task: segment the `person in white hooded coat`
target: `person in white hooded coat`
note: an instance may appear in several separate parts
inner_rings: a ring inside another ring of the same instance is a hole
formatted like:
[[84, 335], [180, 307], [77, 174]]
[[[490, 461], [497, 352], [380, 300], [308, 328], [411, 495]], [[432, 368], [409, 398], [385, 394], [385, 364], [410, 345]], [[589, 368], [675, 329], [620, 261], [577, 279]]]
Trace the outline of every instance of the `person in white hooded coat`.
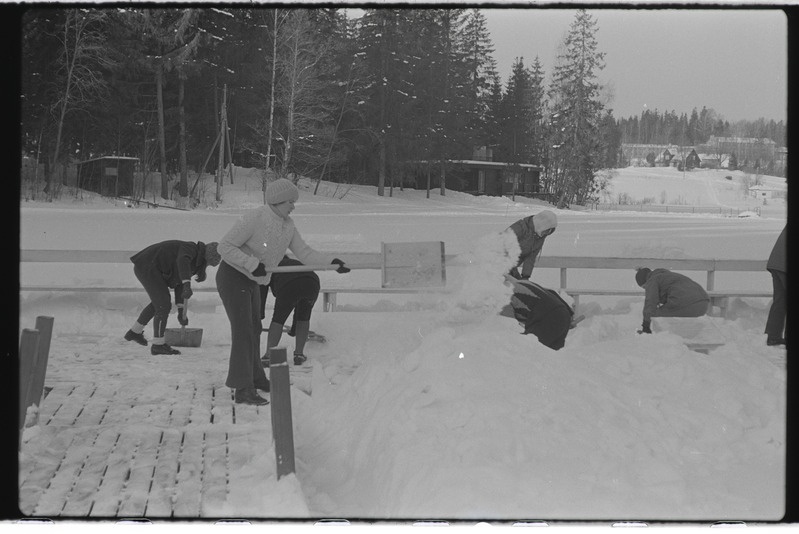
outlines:
[[[517, 265], [510, 270], [509, 274], [517, 279], [529, 280], [537, 259], [540, 255], [546, 238], [554, 232], [557, 226], [557, 218], [555, 214], [547, 209], [536, 214], [519, 220], [512, 224], [506, 231], [513, 231], [518, 241], [521, 250], [517, 261]], [[520, 274], [518, 270], [518, 266], [522, 268]]]
[[350, 272], [342, 260], [315, 250], [305, 243], [290, 216], [300, 192], [289, 179], [277, 179], [268, 185], [266, 191], [267, 205], [245, 213], [219, 242], [218, 251], [222, 258], [216, 277], [217, 288], [231, 325], [231, 349], [226, 385], [235, 390], [235, 402], [247, 404], [267, 404], [267, 400], [260, 396], [256, 390], [269, 391], [269, 383], [260, 361], [260, 337], [262, 330], [260, 307], [260, 285], [268, 285], [272, 274], [267, 270], [277, 267], [287, 249], [291, 250], [298, 260], [307, 265], [339, 264], [338, 273]]

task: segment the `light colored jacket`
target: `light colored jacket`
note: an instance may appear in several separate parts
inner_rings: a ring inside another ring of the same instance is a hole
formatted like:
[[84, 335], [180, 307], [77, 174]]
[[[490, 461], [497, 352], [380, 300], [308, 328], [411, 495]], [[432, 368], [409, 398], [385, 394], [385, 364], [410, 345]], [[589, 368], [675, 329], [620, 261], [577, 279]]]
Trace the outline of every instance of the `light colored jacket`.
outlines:
[[219, 242], [217, 249], [223, 260], [259, 284], [268, 286], [271, 276], [270, 272], [261, 277], [253, 276], [252, 272], [257, 268], [259, 263], [263, 263], [267, 270], [277, 266], [289, 248], [300, 262], [306, 265], [328, 265], [335, 259], [333, 255], [318, 252], [305, 243], [290, 217], [285, 219], [278, 215], [268, 206], [247, 211]]
[[516, 267], [522, 266], [521, 276], [524, 278], [529, 278], [534, 268], [537, 259], [540, 255], [546, 238], [537, 235], [535, 225], [533, 220], [534, 216], [529, 216], [513, 223], [506, 231], [513, 231], [518, 241], [520, 248], [520, 254], [518, 258]]

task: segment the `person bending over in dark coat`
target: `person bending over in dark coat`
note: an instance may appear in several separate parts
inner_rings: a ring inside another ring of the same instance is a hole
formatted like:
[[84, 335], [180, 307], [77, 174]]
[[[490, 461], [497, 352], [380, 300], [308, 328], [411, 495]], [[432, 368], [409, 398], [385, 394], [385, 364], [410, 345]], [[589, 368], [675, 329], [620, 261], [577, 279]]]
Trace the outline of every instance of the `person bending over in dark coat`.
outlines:
[[[260, 286], [262, 306], [262, 319], [265, 318], [265, 305], [269, 288], [275, 298], [274, 310], [268, 331], [266, 352], [261, 360], [263, 367], [269, 367], [269, 350], [279, 345], [282, 335], [284, 325], [289, 315], [293, 312], [292, 326], [288, 334], [295, 337], [294, 365], [302, 365], [307, 359], [303, 352], [310, 330], [310, 321], [312, 310], [320, 291], [320, 281], [318, 275], [312, 271], [299, 271], [297, 272], [276, 272], [272, 274], [269, 286]], [[278, 266], [298, 266], [303, 264], [297, 260], [284, 256]]]
[[164, 337], [169, 313], [171, 309], [170, 289], [174, 289], [175, 301], [178, 311], [178, 319], [181, 325], [188, 325], [188, 319], [184, 313], [184, 301], [192, 297], [191, 277], [196, 275], [196, 282], [203, 282], [206, 278], [207, 265], [218, 266], [221, 258], [217, 251], [217, 243], [190, 242], [175, 240], [169, 240], [151, 245], [131, 257], [135, 275], [142, 285], [150, 298], [150, 302], [142, 311], [135, 323], [126, 333], [124, 339], [146, 346], [147, 342], [143, 334], [144, 327], [153, 319], [152, 355], [181, 353], [164, 342]]
[[534, 334], [542, 344], [554, 350], [558, 350], [565, 345], [565, 340], [573, 320], [573, 308], [563, 300], [557, 292], [551, 289], [545, 288], [533, 282], [522, 280], [514, 280], [514, 291], [511, 299], [511, 303], [503, 308], [501, 315], [514, 318], [524, 326], [524, 334]]
[[782, 231], [775, 243], [767, 262], [767, 270], [772, 274], [773, 290], [773, 298], [768, 315], [765, 330], [767, 337], [767, 345], [771, 346], [780, 345], [785, 345], [786, 306], [787, 296], [786, 289], [787, 285], [786, 248], [786, 227]]
[[[509, 274], [515, 278], [525, 280], [529, 279], [537, 260], [541, 253], [546, 237], [552, 234], [557, 226], [557, 216], [549, 210], [543, 210], [537, 214], [520, 219], [511, 225], [506, 231], [512, 231], [515, 235], [520, 247], [520, 254], [517, 260], [517, 265], [510, 270]], [[520, 274], [517, 267], [523, 267]]]
[[702, 286], [687, 276], [661, 268], [653, 270], [646, 268], [639, 268], [636, 273], [635, 277], [637, 284], [645, 290], [645, 298], [642, 327], [637, 333], [651, 333], [651, 317], [700, 317], [707, 313], [710, 300], [708, 295]]

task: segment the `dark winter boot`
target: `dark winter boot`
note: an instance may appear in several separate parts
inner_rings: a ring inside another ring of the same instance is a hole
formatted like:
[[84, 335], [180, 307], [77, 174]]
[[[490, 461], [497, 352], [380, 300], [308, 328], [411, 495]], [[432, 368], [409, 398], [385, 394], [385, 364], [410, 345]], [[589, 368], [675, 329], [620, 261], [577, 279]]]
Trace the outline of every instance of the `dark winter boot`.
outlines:
[[143, 346], [147, 346], [148, 344], [147, 340], [144, 337], [143, 333], [136, 333], [129, 329], [124, 335], [124, 339], [128, 341], [134, 341], [139, 344]]
[[155, 344], [151, 345], [151, 355], [179, 355], [181, 352], [173, 348], [169, 345], [164, 343], [165, 344]]
[[235, 390], [234, 400], [236, 404], [263, 405], [268, 404], [269, 401], [259, 396], [254, 388], [241, 388]]
[[294, 353], [294, 365], [302, 365], [306, 360], [307, 362], [307, 357], [300, 353]]

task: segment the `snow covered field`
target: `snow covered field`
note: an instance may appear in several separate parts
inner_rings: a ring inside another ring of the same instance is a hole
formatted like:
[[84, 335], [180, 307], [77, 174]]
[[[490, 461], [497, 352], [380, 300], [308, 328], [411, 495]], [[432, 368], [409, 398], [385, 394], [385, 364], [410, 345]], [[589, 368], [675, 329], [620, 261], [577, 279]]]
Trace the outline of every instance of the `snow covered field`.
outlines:
[[[548, 350], [497, 311], [508, 301], [509, 291], [502, 282], [496, 235], [514, 221], [544, 208], [540, 202], [464, 195], [394, 189], [394, 197], [378, 197], [373, 186], [339, 186], [336, 197], [311, 195], [305, 183], [293, 218], [306, 241], [320, 251], [379, 252], [381, 242], [445, 241], [447, 253], [472, 258], [471, 266], [447, 269], [449, 296], [341, 295], [339, 312], [322, 314], [319, 302], [310, 326], [329, 341], [305, 346], [313, 372], [292, 390], [297, 474], [277, 482], [268, 424], [250, 429], [268, 444], [228, 468], [231, 488], [219, 508], [203, 511], [207, 517], [514, 520], [518, 521], [565, 519], [618, 520], [764, 521], [780, 519], [784, 512], [786, 351], [765, 346], [764, 326], [769, 299], [735, 299], [727, 319], [713, 318], [728, 342], [708, 355], [690, 351], [674, 334], [637, 335], [643, 301], [639, 298], [581, 297], [579, 313], [587, 315], [558, 352]], [[47, 382], [91, 380], [112, 388], [146, 387], [156, 401], [174, 402], [158, 383], [185, 380], [222, 387], [226, 374], [230, 334], [224, 311], [215, 293], [197, 293], [191, 300], [190, 325], [204, 328], [203, 345], [172, 358], [150, 356], [148, 351], [121, 339], [145, 302], [144, 293], [21, 293], [20, 328], [32, 325], [37, 314], [56, 317]], [[543, 255], [622, 257], [765, 259], [787, 218], [784, 200], [773, 200], [759, 218], [743, 219], [714, 216], [556, 210], [560, 225], [544, 246]], [[166, 209], [131, 208], [96, 197], [21, 205], [21, 249], [136, 250], [163, 239], [218, 241], [244, 209], [262, 204], [255, 171], [237, 169], [236, 185], [223, 188], [224, 202], [216, 208], [183, 212]], [[698, 170], [687, 179], [670, 169], [621, 169], [613, 189], [637, 198], [674, 194], [720, 205], [755, 204], [726, 188], [729, 181]], [[21, 284], [137, 285], [130, 265], [27, 264], [21, 265]], [[574, 285], [636, 288], [632, 272], [569, 272]], [[59, 445], [53, 431], [41, 426], [25, 430], [21, 465]], [[379, 272], [358, 270], [346, 275], [319, 272], [324, 287], [380, 286]], [[770, 275], [766, 272], [716, 277], [716, 287], [771, 289]], [[537, 268], [532, 279], [556, 288], [558, 270]], [[214, 284], [213, 268], [204, 285]]]

